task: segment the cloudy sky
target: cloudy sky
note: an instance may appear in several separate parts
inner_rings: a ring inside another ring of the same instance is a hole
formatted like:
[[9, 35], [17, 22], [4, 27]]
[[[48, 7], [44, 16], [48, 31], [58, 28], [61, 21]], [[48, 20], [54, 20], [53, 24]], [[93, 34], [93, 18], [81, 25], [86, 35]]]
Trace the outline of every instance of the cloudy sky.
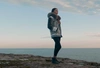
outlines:
[[61, 43], [63, 48], [100, 48], [100, 10], [100, 0], [0, 0], [0, 48], [52, 48], [54, 47], [54, 43], [50, 36], [50, 33], [48, 29], [47, 28], [47, 19], [48, 21], [47, 15], [51, 10], [54, 7], [58, 8], [59, 12], [59, 14], [61, 17], [61, 24], [63, 36]]

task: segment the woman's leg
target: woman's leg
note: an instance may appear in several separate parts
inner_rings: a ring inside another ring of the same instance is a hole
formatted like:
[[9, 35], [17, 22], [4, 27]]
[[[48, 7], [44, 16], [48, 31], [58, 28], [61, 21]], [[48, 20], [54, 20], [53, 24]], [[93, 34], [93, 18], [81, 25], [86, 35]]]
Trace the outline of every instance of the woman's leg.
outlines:
[[55, 59], [58, 53], [61, 48], [60, 39], [62, 38], [58, 37], [54, 37], [53, 39], [55, 43], [54, 56]]

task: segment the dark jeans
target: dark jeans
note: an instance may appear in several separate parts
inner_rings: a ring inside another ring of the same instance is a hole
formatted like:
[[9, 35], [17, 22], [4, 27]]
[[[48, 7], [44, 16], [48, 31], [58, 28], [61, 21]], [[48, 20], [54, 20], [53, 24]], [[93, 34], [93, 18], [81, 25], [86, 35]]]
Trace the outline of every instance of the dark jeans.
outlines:
[[58, 53], [61, 48], [61, 44], [60, 43], [61, 37], [53, 37], [53, 39], [55, 43], [54, 56], [57, 56]]

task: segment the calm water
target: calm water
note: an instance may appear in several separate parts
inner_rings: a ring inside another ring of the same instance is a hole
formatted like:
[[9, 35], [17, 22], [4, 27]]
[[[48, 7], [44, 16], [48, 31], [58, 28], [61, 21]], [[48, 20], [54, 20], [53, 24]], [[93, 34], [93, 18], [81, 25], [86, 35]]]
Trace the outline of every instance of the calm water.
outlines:
[[[95, 62], [99, 62], [100, 64], [100, 49], [98, 48], [65, 48], [61, 49], [58, 55], [58, 57], [68, 58], [75, 59], [83, 60]], [[29, 48], [25, 49], [27, 48], [24, 48], [20, 49], [22, 48], [18, 49], [14, 49], [8, 48], [10, 49], [0, 49], [0, 53], [4, 53], [9, 54], [9, 53], [18, 54], [28, 54], [37, 55], [41, 56], [52, 57], [53, 53], [54, 50], [49, 48], [33, 49], [35, 48], [31, 49], [33, 48]]]

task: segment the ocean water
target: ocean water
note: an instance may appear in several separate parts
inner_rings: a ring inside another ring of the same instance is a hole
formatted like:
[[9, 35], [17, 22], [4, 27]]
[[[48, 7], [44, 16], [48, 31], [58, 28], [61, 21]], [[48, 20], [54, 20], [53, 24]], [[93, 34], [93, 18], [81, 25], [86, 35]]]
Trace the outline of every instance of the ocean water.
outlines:
[[[81, 60], [83, 60], [91, 62], [96, 62], [100, 63], [100, 48], [62, 48], [58, 54], [58, 57], [67, 58]], [[54, 49], [52, 48], [10, 48], [2, 49], [1, 47], [0, 52], [1, 53], [11, 54], [9, 53], [18, 54], [31, 54], [37, 56], [52, 57], [53, 55]]]

